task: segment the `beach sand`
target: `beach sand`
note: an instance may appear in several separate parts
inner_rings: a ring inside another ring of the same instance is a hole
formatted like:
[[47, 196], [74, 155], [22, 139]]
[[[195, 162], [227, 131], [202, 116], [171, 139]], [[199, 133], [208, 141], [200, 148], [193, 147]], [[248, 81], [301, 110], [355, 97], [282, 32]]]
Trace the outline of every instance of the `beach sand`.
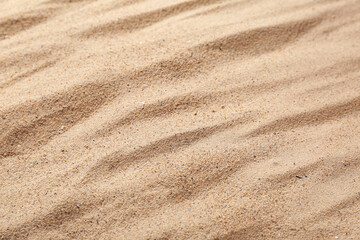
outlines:
[[360, 239], [360, 0], [287, 0], [187, 0], [32, 0], [0, 0], [0, 239], [264, 239]]

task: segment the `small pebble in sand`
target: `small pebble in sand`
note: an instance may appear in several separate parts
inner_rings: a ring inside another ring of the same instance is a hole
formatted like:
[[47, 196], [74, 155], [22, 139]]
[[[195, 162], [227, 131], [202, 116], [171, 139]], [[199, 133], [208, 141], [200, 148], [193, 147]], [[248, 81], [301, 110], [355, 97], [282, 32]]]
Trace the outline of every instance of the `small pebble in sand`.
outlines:
[[7, 119], [5, 118], [7, 117], [2, 117], [3, 120]]

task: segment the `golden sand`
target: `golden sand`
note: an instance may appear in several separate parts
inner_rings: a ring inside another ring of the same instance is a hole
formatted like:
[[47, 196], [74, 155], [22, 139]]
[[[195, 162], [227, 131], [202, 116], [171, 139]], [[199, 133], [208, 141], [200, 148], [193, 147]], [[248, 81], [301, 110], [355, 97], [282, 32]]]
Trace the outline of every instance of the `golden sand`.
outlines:
[[173, 0], [0, 0], [0, 239], [278, 239], [360, 239], [360, 1], [356, 0], [286, 0]]

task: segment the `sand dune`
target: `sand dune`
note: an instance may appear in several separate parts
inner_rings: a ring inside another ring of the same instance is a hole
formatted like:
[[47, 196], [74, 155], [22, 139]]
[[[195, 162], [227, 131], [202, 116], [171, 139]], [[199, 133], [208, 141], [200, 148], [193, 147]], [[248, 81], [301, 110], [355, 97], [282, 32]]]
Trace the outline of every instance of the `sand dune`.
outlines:
[[31, 2], [0, 0], [0, 239], [360, 239], [360, 2], [355, 0], [288, 1], [238, 0], [150, 0], [36, 0]]

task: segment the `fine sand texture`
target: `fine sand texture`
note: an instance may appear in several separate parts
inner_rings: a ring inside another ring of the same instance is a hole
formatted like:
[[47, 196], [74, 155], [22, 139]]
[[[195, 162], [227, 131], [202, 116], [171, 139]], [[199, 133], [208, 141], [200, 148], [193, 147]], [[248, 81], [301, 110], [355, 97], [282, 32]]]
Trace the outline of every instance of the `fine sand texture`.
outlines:
[[39, 0], [0, 0], [0, 239], [213, 239], [360, 239], [360, 0], [354, 0]]

